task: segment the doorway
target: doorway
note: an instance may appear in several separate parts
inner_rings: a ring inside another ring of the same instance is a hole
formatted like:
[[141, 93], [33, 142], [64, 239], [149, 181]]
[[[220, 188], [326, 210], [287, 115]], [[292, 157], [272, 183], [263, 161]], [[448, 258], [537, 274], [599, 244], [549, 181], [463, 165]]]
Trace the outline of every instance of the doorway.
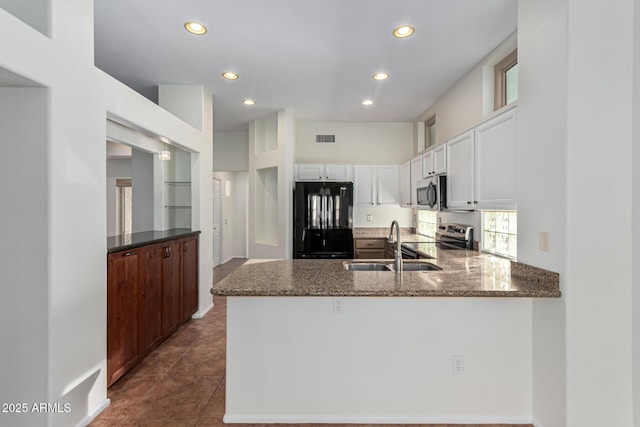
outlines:
[[221, 191], [221, 180], [213, 178], [213, 266], [214, 268], [220, 264], [220, 254], [221, 242], [220, 229], [221, 207], [220, 195]]

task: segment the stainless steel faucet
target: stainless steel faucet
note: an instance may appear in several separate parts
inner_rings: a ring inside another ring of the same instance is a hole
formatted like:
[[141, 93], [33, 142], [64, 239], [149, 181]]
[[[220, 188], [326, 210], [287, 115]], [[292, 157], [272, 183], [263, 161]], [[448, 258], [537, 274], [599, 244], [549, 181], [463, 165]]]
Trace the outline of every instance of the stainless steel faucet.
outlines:
[[395, 219], [391, 224], [389, 236], [388, 241], [389, 243], [393, 243], [393, 230], [395, 225], [396, 231], [396, 247], [394, 255], [395, 255], [394, 265], [396, 274], [401, 274], [402, 270], [401, 242], [400, 235], [400, 228], [398, 223]]

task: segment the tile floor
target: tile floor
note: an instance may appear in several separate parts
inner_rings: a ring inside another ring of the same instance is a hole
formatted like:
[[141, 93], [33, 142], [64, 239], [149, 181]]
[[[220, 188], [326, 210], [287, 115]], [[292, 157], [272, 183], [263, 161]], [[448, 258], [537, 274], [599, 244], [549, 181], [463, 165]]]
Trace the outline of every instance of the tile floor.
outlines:
[[[222, 426], [225, 404], [226, 313], [226, 297], [214, 297], [214, 308], [202, 319], [189, 321], [108, 390], [108, 397], [112, 403], [89, 425], [93, 427], [195, 427]], [[234, 259], [214, 269], [214, 284], [247, 260]], [[469, 425], [456, 425], [456, 427], [498, 427], [494, 425], [475, 426]], [[455, 427], [442, 424], [429, 427]], [[329, 427], [328, 423], [315, 426]], [[501, 424], [500, 427], [516, 427]], [[307, 423], [306, 427], [314, 426]], [[343, 425], [350, 427], [358, 425]]]

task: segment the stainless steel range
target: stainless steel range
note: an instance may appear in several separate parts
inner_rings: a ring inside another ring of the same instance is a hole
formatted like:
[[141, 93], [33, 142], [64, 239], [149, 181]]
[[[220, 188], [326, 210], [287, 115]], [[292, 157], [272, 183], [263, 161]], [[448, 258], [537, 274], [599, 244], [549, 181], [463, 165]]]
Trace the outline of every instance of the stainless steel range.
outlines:
[[443, 223], [438, 226], [436, 237], [433, 241], [428, 241], [427, 238], [418, 242], [406, 242], [402, 243], [402, 257], [406, 259], [429, 258], [435, 258], [437, 255], [437, 250], [473, 250], [473, 227], [468, 225], [452, 223]]
[[439, 225], [436, 237], [436, 239], [440, 244], [440, 249], [473, 249], [473, 227], [468, 225], [452, 223], [444, 223]]

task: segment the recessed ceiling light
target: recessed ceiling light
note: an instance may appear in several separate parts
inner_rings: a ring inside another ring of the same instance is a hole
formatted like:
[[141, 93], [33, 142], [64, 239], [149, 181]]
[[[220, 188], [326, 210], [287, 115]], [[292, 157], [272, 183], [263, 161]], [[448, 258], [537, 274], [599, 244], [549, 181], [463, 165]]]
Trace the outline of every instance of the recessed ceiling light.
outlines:
[[248, 105], [255, 105], [255, 100], [249, 99], [245, 99], [244, 101], [243, 99], [243, 104]]
[[184, 28], [189, 32], [193, 34], [199, 35], [203, 35], [207, 32], [207, 28], [204, 25], [197, 22], [187, 22], [185, 23], [184, 24]]
[[235, 80], [239, 78], [238, 74], [237, 74], [233, 72], [224, 72], [223, 74], [222, 72], [222, 77], [229, 80]]
[[409, 26], [401, 26], [394, 29], [393, 34], [395, 37], [399, 38], [403, 38], [408, 37], [413, 34], [415, 30], [413, 27]]
[[367, 99], [362, 101], [362, 105], [368, 106], [373, 105], [373, 101], [369, 99]]
[[389, 78], [389, 76], [387, 73], [381, 72], [373, 75], [373, 78], [376, 80], [385, 80]]

